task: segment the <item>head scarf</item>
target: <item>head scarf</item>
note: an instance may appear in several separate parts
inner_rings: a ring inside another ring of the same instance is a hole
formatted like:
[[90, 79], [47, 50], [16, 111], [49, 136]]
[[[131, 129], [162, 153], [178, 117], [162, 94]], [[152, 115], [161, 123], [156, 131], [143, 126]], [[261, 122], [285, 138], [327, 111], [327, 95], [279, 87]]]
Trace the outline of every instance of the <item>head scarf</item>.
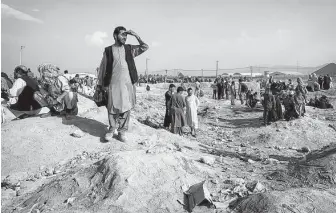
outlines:
[[26, 68], [24, 65], [20, 65], [18, 66], [14, 69], [14, 73], [23, 72], [21, 73], [27, 74], [28, 72], [27, 66]]
[[297, 80], [299, 85], [303, 85], [303, 81], [301, 77], [300, 76]]
[[59, 67], [56, 66], [51, 64], [42, 64], [38, 66], [38, 70], [42, 78], [43, 77], [55, 78], [58, 77], [60, 75], [61, 75]]

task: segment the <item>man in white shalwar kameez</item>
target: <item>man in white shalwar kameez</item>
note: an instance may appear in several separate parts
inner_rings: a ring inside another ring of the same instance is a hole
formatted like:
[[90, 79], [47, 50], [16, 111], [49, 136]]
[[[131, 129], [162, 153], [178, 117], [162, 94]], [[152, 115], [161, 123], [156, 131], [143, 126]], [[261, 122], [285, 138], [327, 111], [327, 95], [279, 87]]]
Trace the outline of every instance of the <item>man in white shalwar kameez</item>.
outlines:
[[[148, 45], [143, 42], [137, 34], [130, 30], [128, 31], [123, 27], [117, 27], [114, 31], [113, 35], [115, 40], [115, 44], [105, 48], [102, 61], [101, 62], [98, 75], [98, 82], [97, 87], [98, 89], [104, 87], [107, 91], [107, 107], [109, 123], [110, 125], [109, 130], [105, 136], [105, 140], [109, 141], [112, 139], [114, 131], [118, 130], [119, 140], [125, 142], [125, 133], [128, 129], [130, 114], [130, 110], [135, 106], [136, 96], [136, 89], [135, 84], [138, 80], [138, 77], [134, 61], [134, 58], [146, 51], [148, 49]], [[137, 39], [140, 45], [125, 45], [127, 35], [132, 35]]]
[[192, 88], [190, 88], [186, 91], [188, 92], [188, 97], [187, 95], [185, 99], [186, 107], [186, 115], [187, 125], [191, 128], [191, 132], [192, 136], [196, 137], [196, 129], [198, 129], [198, 124], [197, 109], [200, 103], [198, 98], [193, 94], [193, 92]]

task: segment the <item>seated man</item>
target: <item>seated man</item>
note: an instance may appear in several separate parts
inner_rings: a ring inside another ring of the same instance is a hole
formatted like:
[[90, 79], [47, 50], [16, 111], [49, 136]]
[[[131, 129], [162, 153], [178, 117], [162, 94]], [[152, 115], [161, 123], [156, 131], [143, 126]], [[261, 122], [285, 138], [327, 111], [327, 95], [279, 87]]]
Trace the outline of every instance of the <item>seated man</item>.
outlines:
[[323, 95], [322, 96], [318, 101], [317, 107], [323, 109], [333, 108], [332, 104], [330, 104], [328, 99], [327, 96]]
[[296, 110], [295, 105], [294, 95], [294, 91], [290, 91], [289, 95], [285, 98], [284, 99], [283, 103], [284, 103], [285, 110], [284, 117], [286, 120], [287, 121], [291, 120], [293, 118], [298, 118], [299, 114]]
[[64, 105], [66, 117], [67, 119], [71, 117], [69, 116], [77, 115], [78, 113], [78, 107], [77, 102], [78, 104], [78, 99], [76, 83], [74, 80], [71, 80], [69, 81], [70, 85], [70, 92], [67, 93], [64, 98]]
[[13, 85], [13, 86], [10, 90], [10, 94], [9, 109], [15, 116], [19, 118], [23, 118], [39, 114], [44, 114], [49, 113], [49, 109], [46, 107], [46, 101], [42, 98], [38, 98], [37, 92], [39, 92], [40, 88], [35, 80], [27, 75], [28, 74], [28, 70], [25, 66], [21, 65], [16, 67], [14, 71], [14, 77], [16, 80]]

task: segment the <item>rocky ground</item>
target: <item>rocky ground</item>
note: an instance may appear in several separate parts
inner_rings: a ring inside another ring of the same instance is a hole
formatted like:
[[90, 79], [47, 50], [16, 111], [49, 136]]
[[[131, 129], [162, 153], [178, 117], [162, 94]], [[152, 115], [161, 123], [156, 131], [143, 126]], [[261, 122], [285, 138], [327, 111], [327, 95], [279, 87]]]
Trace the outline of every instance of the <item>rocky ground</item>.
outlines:
[[[161, 128], [165, 112], [164, 93], [169, 85], [159, 84], [152, 86], [148, 93], [143, 86], [137, 88], [137, 105], [133, 112], [126, 144], [117, 140], [107, 143], [102, 139], [108, 123], [106, 111], [103, 107], [97, 108], [91, 100], [80, 96], [79, 104], [80, 110], [79, 115], [70, 120], [58, 117], [40, 118], [39, 117], [2, 123], [1, 199], [3, 212], [183, 212], [187, 211], [185, 192], [191, 186], [204, 180], [214, 205], [205, 202], [194, 208], [192, 212], [327, 212], [336, 212], [336, 109], [323, 110], [307, 107], [307, 114], [303, 118], [287, 122], [283, 120], [266, 127], [262, 125], [262, 109], [260, 105], [253, 110], [241, 105], [238, 101], [232, 108], [228, 100], [214, 100], [210, 98], [213, 92], [206, 88], [198, 113], [200, 126], [196, 139], [190, 135], [187, 127], [182, 138]], [[336, 90], [309, 93], [310, 96], [326, 94], [336, 107]], [[8, 111], [6, 117], [11, 117]]]

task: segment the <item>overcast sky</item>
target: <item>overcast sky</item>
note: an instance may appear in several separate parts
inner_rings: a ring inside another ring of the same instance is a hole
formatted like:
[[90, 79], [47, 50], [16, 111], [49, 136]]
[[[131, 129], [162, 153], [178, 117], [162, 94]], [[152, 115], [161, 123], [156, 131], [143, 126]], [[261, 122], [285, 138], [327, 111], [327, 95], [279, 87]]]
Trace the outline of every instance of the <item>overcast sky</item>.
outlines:
[[[10, 73], [19, 62], [19, 54], [20, 46], [24, 44], [23, 57], [23, 63], [33, 70], [41, 63], [50, 62], [59, 66], [62, 70], [67, 69], [71, 72], [81, 69], [88, 71], [92, 71], [99, 65], [104, 47], [114, 43], [112, 34], [115, 27], [121, 25], [136, 32], [150, 46], [149, 50], [135, 60], [139, 71], [144, 71], [147, 57], [150, 58], [149, 65], [149, 70], [172, 69], [176, 68], [189, 69], [215, 69], [217, 59], [221, 68], [245, 67], [252, 65], [296, 65], [298, 59], [300, 66], [316, 66], [330, 62], [336, 62], [336, 29], [335, 25], [336, 15], [336, 1], [330, 0], [220, 0], [216, 1], [210, 0], [199, 1], [195, 0], [121, 0], [117, 1], [109, 0], [3, 0], [1, 12], [1, 61], [2, 71]], [[129, 37], [127, 43], [138, 44], [134, 38]]]

